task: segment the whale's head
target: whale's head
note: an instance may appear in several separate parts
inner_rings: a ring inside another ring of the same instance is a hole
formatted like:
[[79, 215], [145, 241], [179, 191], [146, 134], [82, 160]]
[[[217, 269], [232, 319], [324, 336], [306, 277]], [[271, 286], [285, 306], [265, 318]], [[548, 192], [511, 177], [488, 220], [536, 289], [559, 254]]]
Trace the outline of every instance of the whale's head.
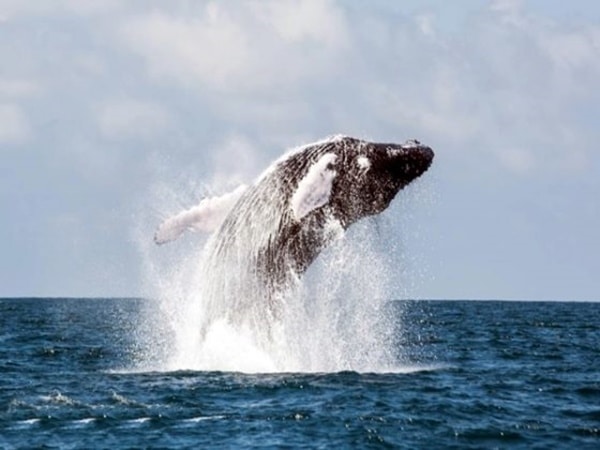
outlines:
[[428, 170], [435, 155], [431, 148], [415, 140], [409, 140], [402, 144], [388, 143], [373, 143], [349, 137], [342, 137], [335, 144], [335, 160], [333, 157], [330, 166], [335, 175], [332, 180], [330, 204], [334, 214], [346, 227], [364, 217], [377, 214], [385, 210], [399, 191]]

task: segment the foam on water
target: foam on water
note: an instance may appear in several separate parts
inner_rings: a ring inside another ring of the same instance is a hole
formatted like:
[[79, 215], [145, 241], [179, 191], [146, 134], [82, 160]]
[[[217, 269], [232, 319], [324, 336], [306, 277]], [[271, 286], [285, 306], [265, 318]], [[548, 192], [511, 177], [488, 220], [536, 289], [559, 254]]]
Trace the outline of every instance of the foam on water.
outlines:
[[191, 424], [194, 424], [200, 422], [212, 420], [221, 420], [226, 418], [226, 416], [222, 415], [216, 415], [212, 416], [204, 416], [194, 417], [187, 419], [183, 420], [183, 422]]
[[53, 404], [73, 405], [77, 405], [80, 403], [58, 391], [54, 391], [49, 395], [45, 396], [41, 396], [41, 400], [45, 402]]
[[75, 420], [72, 421], [73, 426], [78, 427], [80, 427], [92, 424], [95, 420], [96, 422], [96, 418], [92, 417], [87, 417], [89, 418], [86, 418]]

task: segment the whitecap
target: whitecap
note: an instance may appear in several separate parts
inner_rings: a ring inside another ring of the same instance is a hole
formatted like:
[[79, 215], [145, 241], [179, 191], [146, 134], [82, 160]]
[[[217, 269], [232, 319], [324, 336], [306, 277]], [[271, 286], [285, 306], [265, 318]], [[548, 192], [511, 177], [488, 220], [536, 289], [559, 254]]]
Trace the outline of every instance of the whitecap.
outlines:
[[221, 415], [216, 415], [212, 416], [201, 416], [184, 419], [183, 422], [191, 423], [195, 423], [203, 421], [214, 420], [220, 420], [225, 418], [227, 416]]
[[96, 419], [97, 418], [90, 417], [89, 418], [85, 418], [72, 421], [72, 424], [75, 426], [83, 426], [91, 423], [95, 421]]

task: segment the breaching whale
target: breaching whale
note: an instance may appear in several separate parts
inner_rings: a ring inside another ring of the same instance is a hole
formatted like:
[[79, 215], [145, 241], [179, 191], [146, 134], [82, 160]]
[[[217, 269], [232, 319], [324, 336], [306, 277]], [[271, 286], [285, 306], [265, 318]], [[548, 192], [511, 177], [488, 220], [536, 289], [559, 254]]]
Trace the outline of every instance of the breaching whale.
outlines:
[[205, 246], [203, 260], [206, 274], [219, 271], [218, 277], [210, 275], [206, 294], [209, 299], [219, 298], [219, 304], [212, 304], [212, 314], [231, 317], [228, 311], [248, 309], [248, 303], [256, 303], [257, 297], [266, 299], [272, 307], [268, 311], [276, 311], [283, 292], [297, 281], [324, 248], [342, 235], [347, 228], [362, 218], [380, 213], [386, 209], [399, 191], [424, 173], [431, 165], [434, 155], [432, 149], [416, 140], [409, 140], [402, 144], [370, 142], [352, 137], [338, 135], [294, 149], [277, 160], [250, 186], [241, 186], [233, 192], [217, 198], [205, 199], [197, 206], [168, 219], [159, 226], [154, 238], [158, 245], [174, 239], [188, 229], [214, 231]]

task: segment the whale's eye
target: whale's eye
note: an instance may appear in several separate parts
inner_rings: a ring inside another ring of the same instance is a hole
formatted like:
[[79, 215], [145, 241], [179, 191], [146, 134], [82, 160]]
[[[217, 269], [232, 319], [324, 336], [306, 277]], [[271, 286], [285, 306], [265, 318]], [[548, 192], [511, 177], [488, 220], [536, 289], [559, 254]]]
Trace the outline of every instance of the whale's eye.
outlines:
[[356, 161], [357, 164], [360, 170], [366, 172], [371, 166], [371, 162], [369, 158], [365, 156], [359, 156]]

